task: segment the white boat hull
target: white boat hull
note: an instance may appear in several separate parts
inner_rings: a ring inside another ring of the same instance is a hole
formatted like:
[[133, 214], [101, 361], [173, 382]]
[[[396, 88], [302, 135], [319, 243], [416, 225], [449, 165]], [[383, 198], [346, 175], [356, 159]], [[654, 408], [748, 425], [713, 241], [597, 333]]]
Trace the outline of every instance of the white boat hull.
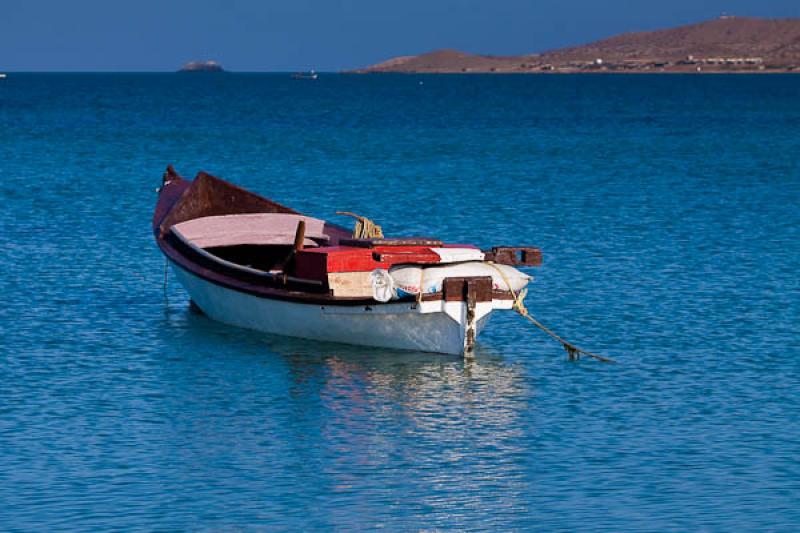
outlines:
[[[365, 306], [337, 306], [300, 303], [263, 298], [217, 285], [195, 275], [173, 264], [175, 274], [195, 303], [207, 316], [222, 323], [269, 333], [316, 340], [368, 346], [461, 355], [470, 350], [474, 344], [470, 337], [475, 338], [487, 323], [493, 309], [511, 309], [511, 300], [498, 300], [476, 303], [472, 318], [467, 311], [467, 304], [461, 301], [447, 302], [441, 300], [437, 301], [390, 303]], [[474, 336], [467, 332], [474, 329]]]

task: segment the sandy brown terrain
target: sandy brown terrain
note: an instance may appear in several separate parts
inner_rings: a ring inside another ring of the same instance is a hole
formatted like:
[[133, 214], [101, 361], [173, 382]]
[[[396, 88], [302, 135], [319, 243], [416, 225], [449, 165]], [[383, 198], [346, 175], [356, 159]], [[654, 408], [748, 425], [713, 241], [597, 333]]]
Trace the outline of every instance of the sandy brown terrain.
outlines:
[[769, 19], [722, 17], [710, 21], [664, 30], [623, 34], [584, 45], [549, 51], [540, 54], [513, 56], [494, 56], [470, 54], [456, 50], [439, 50], [415, 56], [402, 56], [355, 71], [361, 73], [382, 72], [436, 73], [488, 72], [507, 73], [594, 72], [800, 72], [800, 19]]

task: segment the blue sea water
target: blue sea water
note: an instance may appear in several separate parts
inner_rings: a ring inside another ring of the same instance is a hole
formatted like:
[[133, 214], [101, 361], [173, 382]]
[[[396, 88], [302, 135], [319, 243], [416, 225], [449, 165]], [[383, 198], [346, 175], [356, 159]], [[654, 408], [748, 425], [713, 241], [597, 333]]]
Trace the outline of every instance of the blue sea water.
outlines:
[[[8, 531], [103, 530], [498, 530], [797, 531], [800, 520], [800, 76], [502, 76], [324, 75], [316, 82], [292, 80], [287, 75], [13, 74], [0, 84], [0, 529]], [[496, 315], [482, 336], [475, 360], [292, 340], [223, 326], [190, 311], [187, 296], [173, 277], [163, 295], [163, 260], [153, 242], [149, 223], [161, 174], [169, 162], [187, 177], [205, 169], [315, 216], [333, 218], [339, 209], [373, 217], [389, 235], [432, 234], [453, 242], [538, 245], [545, 253], [526, 303], [535, 316], [581, 346], [614, 357], [618, 365], [568, 360], [560, 347], [512, 314]]]

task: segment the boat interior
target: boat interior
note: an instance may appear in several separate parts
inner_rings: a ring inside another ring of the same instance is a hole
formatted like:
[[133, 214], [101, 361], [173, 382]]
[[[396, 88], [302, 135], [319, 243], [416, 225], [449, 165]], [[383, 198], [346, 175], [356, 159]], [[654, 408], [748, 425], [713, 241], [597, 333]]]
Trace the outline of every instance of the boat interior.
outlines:
[[262, 271], [267, 272], [280, 270], [286, 259], [292, 253], [292, 245], [287, 245], [283, 246], [277, 245], [254, 245], [245, 244], [241, 245], [212, 247], [205, 250], [210, 254], [227, 262]]
[[451, 245], [426, 237], [392, 238], [353, 238], [353, 232], [343, 227], [301, 213], [201, 171], [193, 181], [184, 180], [170, 166], [165, 174], [153, 222], [156, 238], [165, 253], [181, 266], [226, 283], [312, 293], [322, 293], [331, 298], [368, 299], [372, 297], [371, 273], [378, 269], [388, 270], [394, 266], [406, 264], [432, 265], [462, 261], [485, 260], [503, 264], [536, 266], [541, 263], [541, 253], [534, 248], [496, 247], [484, 252], [470, 245]]
[[[282, 271], [293, 254], [298, 237], [303, 249], [328, 245], [333, 239], [325, 233], [325, 221], [296, 214], [280, 213], [250, 213], [203, 217], [173, 225], [171, 230], [183, 243], [196, 250], [200, 250], [225, 262], [265, 272], [273, 272]], [[303, 235], [297, 232], [302, 221], [303, 227]]]

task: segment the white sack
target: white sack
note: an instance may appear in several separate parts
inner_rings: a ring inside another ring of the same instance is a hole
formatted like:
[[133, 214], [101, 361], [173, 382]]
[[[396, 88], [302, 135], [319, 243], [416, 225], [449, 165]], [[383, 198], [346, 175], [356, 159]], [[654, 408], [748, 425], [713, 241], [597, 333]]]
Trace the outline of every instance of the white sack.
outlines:
[[[395, 291], [399, 297], [409, 294], [415, 295], [420, 292], [420, 282], [423, 282], [423, 293], [430, 293], [441, 292], [444, 278], [451, 277], [492, 276], [494, 289], [507, 291], [509, 288], [503, 276], [507, 279], [511, 290], [518, 292], [527, 285], [532, 278], [526, 274], [510, 266], [496, 264], [492, 265], [482, 262], [474, 261], [441, 266], [421, 267], [413, 265], [392, 267], [390, 271]], [[497, 269], [503, 271], [502, 276]]]

